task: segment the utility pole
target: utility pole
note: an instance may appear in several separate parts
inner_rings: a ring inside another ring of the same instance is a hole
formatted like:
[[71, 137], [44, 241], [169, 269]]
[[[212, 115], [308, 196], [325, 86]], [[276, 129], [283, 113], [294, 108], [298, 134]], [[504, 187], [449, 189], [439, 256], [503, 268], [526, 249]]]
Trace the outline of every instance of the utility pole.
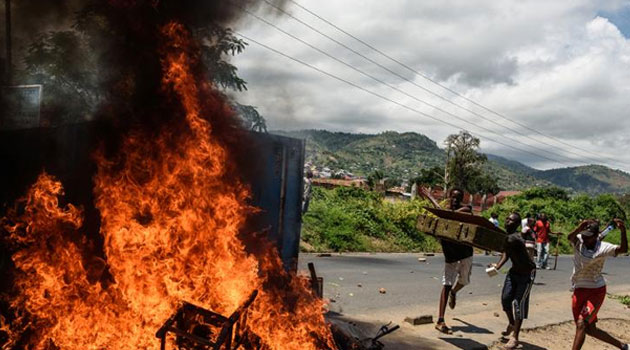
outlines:
[[7, 82], [6, 80], [7, 85], [12, 85], [12, 47], [11, 24], [11, 0], [5, 0], [5, 22], [6, 28], [5, 26], [6, 40], [6, 76]]

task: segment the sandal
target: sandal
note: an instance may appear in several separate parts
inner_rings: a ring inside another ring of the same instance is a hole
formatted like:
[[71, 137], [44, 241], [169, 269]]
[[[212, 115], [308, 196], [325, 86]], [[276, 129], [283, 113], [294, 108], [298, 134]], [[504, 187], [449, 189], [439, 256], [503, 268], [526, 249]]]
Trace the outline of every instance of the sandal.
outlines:
[[437, 330], [442, 333], [447, 334], [452, 334], [452, 330], [443, 322], [439, 323], [436, 323], [435, 328]]
[[512, 337], [511, 337], [505, 346], [505, 349], [516, 349], [519, 344], [518, 340], [516, 338]]
[[450, 294], [448, 302], [450, 309], [454, 309], [456, 306], [456, 294], [452, 292], [448, 293]]

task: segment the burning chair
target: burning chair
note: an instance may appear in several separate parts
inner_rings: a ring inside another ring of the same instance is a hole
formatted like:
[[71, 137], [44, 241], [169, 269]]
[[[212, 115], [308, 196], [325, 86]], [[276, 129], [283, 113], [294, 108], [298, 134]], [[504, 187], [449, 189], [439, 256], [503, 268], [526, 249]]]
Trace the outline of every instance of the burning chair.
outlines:
[[156, 333], [156, 337], [161, 339], [161, 350], [166, 350], [166, 335], [170, 332], [176, 335], [176, 343], [180, 349], [189, 349], [236, 350], [242, 345], [248, 349], [260, 349], [259, 338], [247, 328], [247, 315], [248, 309], [257, 296], [258, 291], [254, 290], [247, 300], [235, 311], [228, 317], [219, 314], [185, 302], [163, 325]]

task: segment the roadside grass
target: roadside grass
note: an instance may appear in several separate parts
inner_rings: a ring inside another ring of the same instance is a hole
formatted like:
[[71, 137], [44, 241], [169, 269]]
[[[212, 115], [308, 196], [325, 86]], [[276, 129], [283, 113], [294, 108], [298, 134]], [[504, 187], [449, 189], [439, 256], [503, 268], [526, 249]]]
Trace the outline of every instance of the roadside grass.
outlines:
[[630, 295], [618, 295], [608, 294], [609, 298], [619, 301], [619, 302], [628, 307], [630, 307]]

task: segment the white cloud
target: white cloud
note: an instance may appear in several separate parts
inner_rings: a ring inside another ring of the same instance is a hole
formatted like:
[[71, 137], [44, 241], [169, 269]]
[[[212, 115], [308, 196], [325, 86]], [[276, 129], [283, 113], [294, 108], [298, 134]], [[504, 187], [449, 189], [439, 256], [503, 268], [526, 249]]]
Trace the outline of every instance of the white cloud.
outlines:
[[[380, 69], [317, 34], [288, 17], [267, 17], [280, 27], [347, 62], [417, 97], [470, 121], [473, 125], [464, 123], [365, 77], [301, 44], [251, 17], [239, 31], [274, 48], [406, 105], [479, 134], [494, 138], [499, 137], [477, 128], [481, 126], [497, 131], [503, 142], [519, 148], [525, 147], [506, 138], [510, 137], [560, 155], [555, 155], [528, 148], [529, 151], [563, 161], [555, 162], [481, 140], [485, 150], [526, 162], [534, 167], [549, 168], [598, 160], [613, 167], [630, 170], [630, 154], [625, 151], [630, 145], [630, 98], [630, 42], [613, 23], [600, 15], [628, 7], [629, 1], [594, 1], [550, 2], [541, 0], [468, 2], [463, 0], [421, 2], [408, 0], [387, 1], [365, 0], [328, 1], [298, 0], [303, 5], [350, 32], [464, 95], [537, 131], [531, 131], [505, 121], [460, 99], [453, 100], [489, 118], [517, 130], [516, 134], [455, 107]], [[273, 129], [322, 128], [358, 132], [379, 132], [384, 130], [415, 131], [425, 134], [439, 143], [457, 129], [423, 117], [267, 51], [252, 43], [245, 52], [234, 60], [242, 76], [249, 84], [249, 92], [239, 95], [241, 102], [257, 106]], [[296, 7], [288, 7], [292, 14], [422, 86], [451, 98], [452, 95], [382, 58]], [[542, 137], [541, 132], [608, 158], [595, 156]], [[561, 157], [580, 158], [573, 163]], [[554, 149], [541, 142], [557, 145]]]

